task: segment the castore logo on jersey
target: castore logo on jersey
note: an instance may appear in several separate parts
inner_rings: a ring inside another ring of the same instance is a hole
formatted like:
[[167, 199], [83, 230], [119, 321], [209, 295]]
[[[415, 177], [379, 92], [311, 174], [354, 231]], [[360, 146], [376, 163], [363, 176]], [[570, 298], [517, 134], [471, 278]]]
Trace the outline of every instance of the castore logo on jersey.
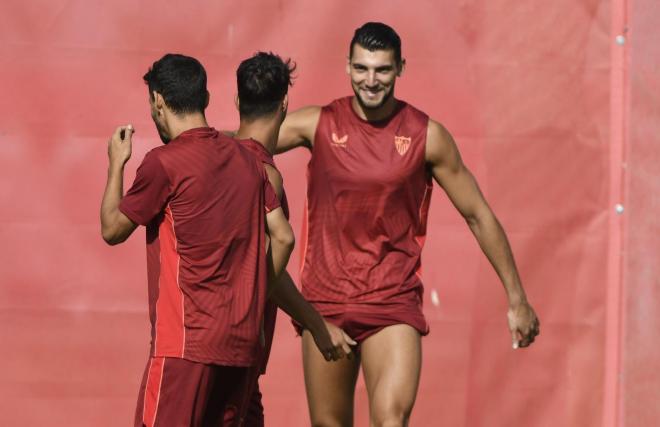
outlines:
[[348, 135], [345, 135], [340, 138], [334, 131], [331, 136], [332, 138], [333, 145], [345, 148], [348, 139]]

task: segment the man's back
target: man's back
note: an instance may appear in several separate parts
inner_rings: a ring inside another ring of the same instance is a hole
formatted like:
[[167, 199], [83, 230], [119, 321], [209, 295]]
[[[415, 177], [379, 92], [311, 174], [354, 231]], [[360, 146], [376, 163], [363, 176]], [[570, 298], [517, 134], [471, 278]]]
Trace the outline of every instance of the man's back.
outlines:
[[138, 171], [135, 183], [123, 199], [120, 210], [136, 223], [147, 225], [147, 239], [150, 315], [152, 323], [152, 355], [184, 358], [192, 361], [233, 366], [247, 366], [253, 363], [265, 298], [266, 270], [264, 251], [264, 196], [267, 208], [273, 209], [279, 206], [261, 165], [249, 152], [211, 128], [197, 128], [184, 132], [166, 146], [157, 148], [148, 153]]

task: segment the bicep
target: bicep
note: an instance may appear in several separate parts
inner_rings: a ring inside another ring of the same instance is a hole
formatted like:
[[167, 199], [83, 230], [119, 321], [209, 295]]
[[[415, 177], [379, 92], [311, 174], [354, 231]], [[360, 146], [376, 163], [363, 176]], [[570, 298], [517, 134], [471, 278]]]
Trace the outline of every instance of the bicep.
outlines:
[[320, 117], [321, 108], [316, 106], [309, 106], [288, 114], [280, 129], [276, 151], [276, 153], [282, 153], [300, 146], [304, 146], [311, 149], [317, 124]]
[[272, 239], [276, 239], [282, 241], [286, 241], [293, 240], [293, 231], [288, 221], [285, 216], [282, 208], [280, 206], [266, 214], [267, 231], [271, 238]]
[[438, 123], [430, 122], [427, 136], [426, 159], [434, 179], [443, 189], [460, 214], [467, 218], [476, 216], [484, 209], [489, 209], [476, 180], [472, 174], [462, 161], [458, 148], [450, 133]]

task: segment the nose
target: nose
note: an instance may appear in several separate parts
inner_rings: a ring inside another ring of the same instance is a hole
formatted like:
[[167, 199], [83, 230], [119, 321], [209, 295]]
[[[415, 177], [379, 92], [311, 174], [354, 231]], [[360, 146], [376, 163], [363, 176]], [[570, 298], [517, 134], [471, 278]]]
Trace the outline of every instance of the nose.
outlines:
[[376, 76], [375, 71], [371, 70], [367, 73], [366, 85], [371, 87], [376, 85]]

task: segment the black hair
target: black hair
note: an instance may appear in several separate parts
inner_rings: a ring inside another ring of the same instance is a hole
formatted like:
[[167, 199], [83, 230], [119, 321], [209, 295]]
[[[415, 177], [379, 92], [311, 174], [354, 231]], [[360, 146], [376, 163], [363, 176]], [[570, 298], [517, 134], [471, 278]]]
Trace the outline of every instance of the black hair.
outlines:
[[148, 72], [143, 76], [144, 82], [148, 85], [150, 97], [152, 97], [154, 91], [161, 94], [167, 106], [176, 114], [185, 114], [199, 112], [203, 113], [208, 104], [207, 77], [205, 70], [201, 63], [194, 58], [178, 54], [166, 54], [152, 65]]
[[352, 58], [353, 48], [356, 44], [370, 51], [383, 50], [393, 50], [397, 65], [400, 65], [402, 60], [401, 47], [401, 39], [394, 29], [387, 25], [379, 22], [368, 22], [356, 29], [350, 44], [349, 51], [349, 58]]
[[288, 87], [292, 85], [292, 74], [297, 66], [290, 59], [284, 60], [279, 56], [271, 52], [258, 52], [251, 57], [241, 62], [236, 72], [239, 103], [239, 111], [241, 119], [252, 119], [271, 114], [275, 112], [288, 91]]

